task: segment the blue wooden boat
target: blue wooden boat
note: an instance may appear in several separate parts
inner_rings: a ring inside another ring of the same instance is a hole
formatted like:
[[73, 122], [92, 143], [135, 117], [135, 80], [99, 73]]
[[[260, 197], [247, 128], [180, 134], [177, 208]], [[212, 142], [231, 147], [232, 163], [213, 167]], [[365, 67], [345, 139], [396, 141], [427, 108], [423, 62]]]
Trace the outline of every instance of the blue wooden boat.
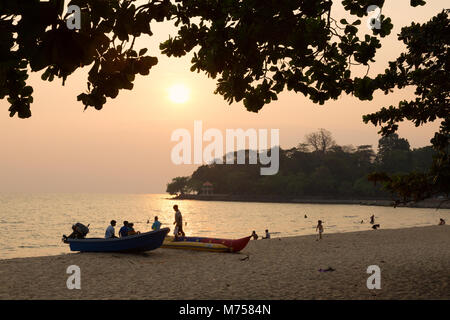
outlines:
[[90, 252], [141, 252], [153, 250], [158, 248], [162, 245], [164, 240], [170, 229], [168, 228], [163, 228], [159, 230], [147, 232], [120, 238], [112, 238], [108, 239], [102, 238], [96, 238], [74, 239], [68, 238], [63, 241], [69, 243], [71, 251]]

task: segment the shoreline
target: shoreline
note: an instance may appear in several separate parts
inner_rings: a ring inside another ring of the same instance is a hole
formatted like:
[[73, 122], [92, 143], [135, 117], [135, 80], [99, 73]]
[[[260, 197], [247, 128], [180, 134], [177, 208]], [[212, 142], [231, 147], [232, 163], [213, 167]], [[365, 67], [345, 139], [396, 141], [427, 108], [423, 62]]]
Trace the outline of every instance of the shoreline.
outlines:
[[[204, 252], [161, 248], [142, 254], [96, 253], [74, 253], [61, 255], [0, 260], [0, 299], [196, 299], [224, 300], [231, 299], [295, 300], [308, 299], [450, 299], [450, 247], [445, 244], [450, 242], [450, 225], [440, 226], [416, 227], [400, 229], [385, 229], [329, 234], [324, 233], [322, 240], [316, 241], [316, 235], [309, 235], [251, 241], [243, 251], [237, 254]], [[65, 271], [69, 265], [78, 265], [81, 270], [81, 290], [68, 290], [65, 284], [69, 276]], [[366, 285], [367, 269], [371, 265], [379, 265], [381, 272], [381, 290], [369, 290]], [[335, 272], [318, 272], [331, 266]]]
[[[442, 226], [435, 225], [419, 226], [414, 226], [399, 228], [386, 228], [374, 230], [369, 229], [367, 230], [352, 231], [340, 232], [329, 232], [325, 231], [324, 234], [329, 236], [350, 234], [367, 233], [385, 231], [398, 231], [414, 229], [428, 228], [441, 227], [446, 228], [450, 228], [450, 224]], [[0, 258], [0, 263], [6, 261], [28, 259], [53, 258], [51, 257], [65, 257], [70, 255], [91, 254], [111, 254], [109, 253], [82, 253], [76, 252], [68, 251], [65, 253], [50, 255], [34, 256], [24, 257], [20, 257], [8, 258], [4, 259]], [[316, 233], [313, 234], [299, 235], [279, 237], [272, 235], [271, 239], [267, 239], [271, 241], [279, 239], [295, 239], [299, 240], [301, 238], [316, 237]], [[139, 253], [135, 254], [131, 253], [110, 253], [113, 254], [123, 254], [124, 256], [129, 255], [131, 256], [136, 255], [136, 256], [140, 255]], [[262, 239], [262, 236], [260, 236], [257, 241], [259, 242], [266, 239]], [[251, 239], [249, 243], [256, 241]], [[67, 250], [70, 250], [68, 246], [67, 245]], [[157, 248], [160, 249], [166, 249], [164, 248]], [[236, 254], [241, 254], [239, 253], [233, 253]]]
[[[0, 263], [3, 261], [8, 261], [18, 259], [31, 259], [44, 258], [64, 256], [78, 254], [80, 253], [68, 251], [64, 253], [57, 253], [49, 255], [41, 255], [21, 257], [4, 258], [0, 258]], [[312, 231], [314, 232], [310, 234], [295, 235], [279, 236], [279, 232], [271, 233], [271, 239], [269, 240], [280, 239], [298, 238], [305, 237], [310, 237], [315, 236], [316, 232]], [[433, 225], [427, 224], [429, 225], [421, 225], [409, 226], [398, 228], [385, 228], [377, 229], [377, 231], [382, 230], [404, 230], [418, 228], [423, 228], [434, 227], [438, 225]], [[336, 235], [357, 233], [364, 232], [374, 232], [370, 229], [354, 231], [349, 231], [331, 232], [330, 233], [328, 229], [324, 232], [328, 235]], [[262, 238], [263, 234], [261, 234], [258, 240], [263, 240]], [[68, 246], [67, 245], [67, 250], [70, 250]], [[450, 226], [450, 224], [443, 227]]]
[[[335, 199], [313, 198], [302, 198], [273, 196], [251, 196], [229, 195], [192, 195], [186, 194], [184, 195], [179, 195], [167, 199], [174, 200], [185, 200], [208, 201], [240, 202], [281, 203], [304, 204], [328, 204], [333, 205], [342, 204], [372, 206], [377, 206], [394, 207], [394, 201], [386, 199]], [[417, 202], [409, 202], [405, 204], [398, 204], [397, 207], [417, 208], [450, 209], [450, 201], [443, 202], [443, 200], [437, 199], [428, 199]]]

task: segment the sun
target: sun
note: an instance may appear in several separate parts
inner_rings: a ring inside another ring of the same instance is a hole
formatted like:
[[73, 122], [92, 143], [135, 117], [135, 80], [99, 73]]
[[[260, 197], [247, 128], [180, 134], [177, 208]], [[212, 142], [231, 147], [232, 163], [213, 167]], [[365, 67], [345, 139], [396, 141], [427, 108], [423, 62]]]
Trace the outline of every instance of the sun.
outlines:
[[189, 99], [190, 93], [188, 87], [183, 84], [176, 84], [171, 86], [168, 90], [168, 94], [171, 101], [175, 103], [180, 104], [187, 102]]

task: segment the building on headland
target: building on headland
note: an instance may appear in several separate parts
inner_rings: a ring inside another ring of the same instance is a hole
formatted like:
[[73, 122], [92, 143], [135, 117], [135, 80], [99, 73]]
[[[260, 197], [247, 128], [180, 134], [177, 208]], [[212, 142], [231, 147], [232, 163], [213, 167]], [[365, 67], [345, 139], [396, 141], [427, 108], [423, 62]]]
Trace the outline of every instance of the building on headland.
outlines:
[[208, 181], [207, 181], [202, 185], [201, 194], [204, 195], [212, 195], [214, 190], [213, 189], [213, 184]]

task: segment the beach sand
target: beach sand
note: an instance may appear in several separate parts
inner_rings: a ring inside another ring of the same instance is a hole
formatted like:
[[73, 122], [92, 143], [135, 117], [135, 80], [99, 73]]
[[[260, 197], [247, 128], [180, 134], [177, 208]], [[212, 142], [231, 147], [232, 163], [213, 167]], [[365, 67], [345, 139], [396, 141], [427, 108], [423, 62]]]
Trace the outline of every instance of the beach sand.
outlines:
[[[160, 248], [143, 254], [76, 253], [57, 256], [0, 260], [0, 299], [246, 299], [450, 299], [450, 226], [431, 226], [393, 230], [381, 230], [336, 234], [326, 234], [326, 228], [322, 241], [316, 241], [316, 236], [304, 236], [253, 241], [239, 254], [214, 253]], [[70, 264], [81, 267], [81, 290], [68, 290], [66, 284], [69, 275], [65, 271]], [[369, 276], [366, 272], [369, 265], [378, 265], [381, 270], [381, 289], [369, 290], [365, 284]], [[334, 272], [318, 272], [329, 267], [335, 268]]]

